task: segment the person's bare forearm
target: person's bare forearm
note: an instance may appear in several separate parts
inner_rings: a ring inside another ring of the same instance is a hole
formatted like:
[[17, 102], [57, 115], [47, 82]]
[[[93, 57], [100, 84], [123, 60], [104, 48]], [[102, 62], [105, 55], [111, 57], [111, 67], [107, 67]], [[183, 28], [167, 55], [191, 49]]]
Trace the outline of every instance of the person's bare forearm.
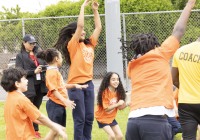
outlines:
[[101, 31], [102, 27], [100, 17], [98, 10], [93, 9], [94, 16], [95, 28], [95, 29], [99, 30], [99, 33]]
[[79, 17], [78, 15], [77, 27], [83, 28], [84, 26], [84, 8], [85, 8], [83, 4], [81, 7]]
[[107, 112], [108, 112], [120, 106], [119, 104], [114, 104], [109, 106], [107, 106], [109, 107], [104, 110]]
[[187, 24], [188, 21], [191, 13], [191, 11], [194, 6], [194, 4], [196, 0], [188, 0], [188, 2], [182, 12], [174, 27], [172, 35], [173, 35], [180, 41], [185, 32]]
[[44, 125], [56, 132], [58, 131], [56, 130], [54, 122], [52, 122], [49, 118], [42, 114], [41, 115], [37, 120], [41, 123], [43, 124], [41, 125]]
[[66, 99], [56, 90], [54, 91], [53, 92], [54, 96], [62, 102], [64, 102], [62, 103], [66, 105]]

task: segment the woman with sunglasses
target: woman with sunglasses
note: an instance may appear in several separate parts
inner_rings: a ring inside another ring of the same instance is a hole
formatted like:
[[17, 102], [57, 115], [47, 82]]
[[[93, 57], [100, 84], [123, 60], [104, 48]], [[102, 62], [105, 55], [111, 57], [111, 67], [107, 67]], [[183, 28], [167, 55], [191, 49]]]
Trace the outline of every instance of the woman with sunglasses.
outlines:
[[[37, 41], [36, 41], [34, 36], [29, 34], [26, 34], [23, 38], [22, 46], [21, 47], [21, 51], [17, 54], [16, 58], [16, 62], [15, 66], [23, 68], [27, 73], [28, 85], [28, 90], [25, 92], [24, 93], [27, 98], [29, 98], [32, 103], [39, 109], [42, 102], [43, 96], [46, 95], [47, 91], [46, 85], [44, 79], [45, 81], [45, 73], [44, 66], [46, 66], [46, 62], [43, 60], [37, 57], [37, 52], [42, 49], [37, 45]], [[38, 125], [37, 124], [33, 123], [35, 131], [35, 134], [36, 138], [40, 138], [41, 137], [39, 131]]]

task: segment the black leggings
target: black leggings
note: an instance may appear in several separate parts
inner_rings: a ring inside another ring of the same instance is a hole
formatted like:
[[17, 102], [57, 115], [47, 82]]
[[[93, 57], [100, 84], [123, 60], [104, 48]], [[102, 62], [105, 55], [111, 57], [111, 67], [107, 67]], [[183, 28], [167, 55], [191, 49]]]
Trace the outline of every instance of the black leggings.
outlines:
[[[35, 85], [36, 96], [28, 97], [33, 104], [39, 109], [41, 105], [43, 97], [43, 95], [45, 94], [41, 93], [41, 89], [40, 85]], [[34, 129], [35, 131], [39, 131], [39, 129], [38, 124], [34, 123], [33, 122]]]
[[178, 105], [179, 119], [180, 121], [183, 133], [182, 136], [184, 140], [196, 140], [196, 135], [198, 124], [200, 124], [200, 104], [185, 104], [181, 103], [179, 104]]

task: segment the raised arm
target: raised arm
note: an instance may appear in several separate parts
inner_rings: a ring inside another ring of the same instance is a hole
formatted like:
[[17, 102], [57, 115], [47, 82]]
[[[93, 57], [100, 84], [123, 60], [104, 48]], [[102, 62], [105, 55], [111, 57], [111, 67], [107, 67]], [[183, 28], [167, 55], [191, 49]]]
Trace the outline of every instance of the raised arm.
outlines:
[[180, 41], [185, 32], [187, 24], [191, 11], [195, 4], [196, 0], [188, 0], [188, 1], [180, 16], [175, 25], [173, 31], [172, 35], [173, 35]]
[[100, 17], [98, 11], [99, 4], [97, 2], [93, 2], [92, 4], [92, 8], [94, 15], [95, 28], [93, 33], [92, 35], [96, 41], [97, 40], [98, 40], [100, 33], [102, 29], [102, 27]]
[[84, 13], [85, 7], [89, 4], [90, 0], [85, 0], [83, 4], [82, 3], [81, 7], [78, 19], [77, 24], [77, 28], [73, 36], [73, 38], [77, 40], [78, 42], [80, 38], [83, 30], [84, 30]]

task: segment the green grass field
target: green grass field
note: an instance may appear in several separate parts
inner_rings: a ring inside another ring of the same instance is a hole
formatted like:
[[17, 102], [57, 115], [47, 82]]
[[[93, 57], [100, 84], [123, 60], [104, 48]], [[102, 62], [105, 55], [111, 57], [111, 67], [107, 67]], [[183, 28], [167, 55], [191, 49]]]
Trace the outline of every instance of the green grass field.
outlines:
[[[127, 121], [128, 120], [127, 117], [129, 112], [129, 108], [127, 108], [123, 110], [118, 112], [117, 117], [116, 119], [124, 135], [125, 136]], [[95, 140], [107, 140], [107, 134], [101, 129], [99, 129], [95, 119], [92, 133], [92, 139]], [[5, 140], [5, 129], [4, 112], [4, 102], [0, 102], [0, 140]], [[68, 140], [73, 140], [73, 122], [71, 110], [67, 109], [67, 126], [66, 131], [68, 135]], [[43, 137], [46, 135], [49, 129], [48, 128], [44, 126], [40, 126], [40, 131]], [[41, 112], [46, 115], [46, 103], [44, 100], [43, 102], [40, 109]], [[179, 135], [176, 135], [175, 140], [181, 140], [181, 134], [177, 134]]]

